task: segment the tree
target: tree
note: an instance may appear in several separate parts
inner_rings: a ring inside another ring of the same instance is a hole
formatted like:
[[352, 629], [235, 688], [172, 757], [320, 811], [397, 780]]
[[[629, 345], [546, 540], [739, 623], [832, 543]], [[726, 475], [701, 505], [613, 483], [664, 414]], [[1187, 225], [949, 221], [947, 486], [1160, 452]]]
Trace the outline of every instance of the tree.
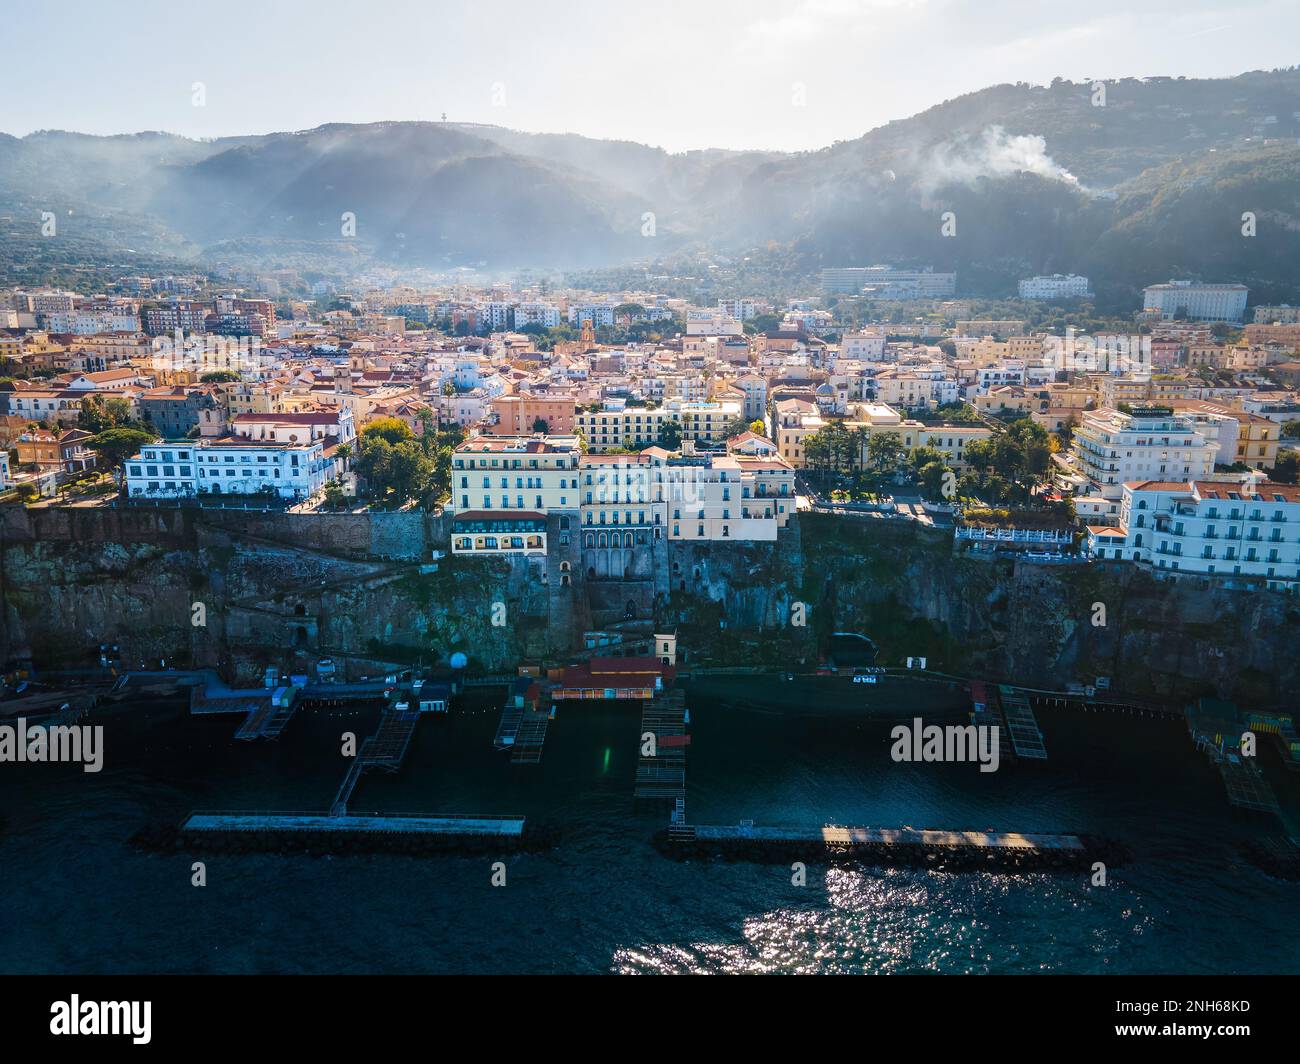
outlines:
[[95, 434], [110, 429], [135, 426], [139, 424], [132, 419], [130, 401], [121, 397], [104, 397], [92, 394], [84, 399], [78, 417], [78, 426]]
[[531, 431], [546, 434], [550, 431], [548, 422], [543, 418], [539, 417], [534, 421]]
[[756, 419], [749, 423], [749, 430], [757, 435], [766, 436], [766, 427], [765, 422], [761, 419]]
[[392, 445], [384, 435], [378, 433], [367, 435], [363, 433], [363, 439], [354, 466], [366, 482], [371, 498], [381, 499], [392, 492], [399, 502], [424, 495], [432, 486], [434, 463], [413, 438], [407, 438]]
[[900, 436], [893, 432], [881, 432], [872, 434], [867, 443], [867, 461], [869, 472], [878, 477], [885, 477], [895, 472], [901, 463], [906, 452]]
[[676, 451], [681, 447], [682, 439], [681, 427], [677, 421], [669, 419], [662, 422], [657, 437], [658, 446], [669, 451]]
[[1281, 483], [1290, 484], [1296, 484], [1300, 479], [1300, 452], [1292, 450], [1279, 452], [1275, 465], [1269, 473], [1272, 479]]
[[98, 453], [101, 465], [110, 469], [117, 468], [127, 458], [139, 451], [141, 447], [158, 439], [154, 433], [132, 428], [112, 428], [99, 433], [89, 441], [89, 446]]
[[955, 476], [949, 468], [942, 461], [930, 461], [920, 467], [917, 474], [918, 486], [923, 497], [930, 501], [941, 501], [944, 497], [944, 489], [945, 483], [952, 474], [955, 484]]
[[734, 436], [739, 435], [749, 429], [749, 422], [745, 419], [743, 415], [737, 415], [726, 422], [723, 427], [723, 438], [728, 439]]
[[806, 466], [814, 471], [824, 478], [829, 471], [833, 463], [832, 450], [828, 437], [824, 434], [824, 430], [819, 430], [807, 435], [803, 441], [805, 462]]
[[362, 439], [382, 439], [391, 445], [395, 445], [414, 439], [414, 433], [406, 422], [394, 417], [380, 417], [367, 424], [362, 431]]
[[942, 464], [946, 461], [943, 453], [927, 445], [915, 448], [908, 457], [908, 463], [914, 472], [919, 475], [921, 470], [928, 465], [936, 462]]
[[344, 490], [339, 478], [328, 480], [323, 489], [325, 505], [332, 510], [340, 507], [344, 500]]
[[229, 383], [239, 381], [241, 378], [239, 372], [227, 369], [208, 372], [200, 376], [200, 383]]

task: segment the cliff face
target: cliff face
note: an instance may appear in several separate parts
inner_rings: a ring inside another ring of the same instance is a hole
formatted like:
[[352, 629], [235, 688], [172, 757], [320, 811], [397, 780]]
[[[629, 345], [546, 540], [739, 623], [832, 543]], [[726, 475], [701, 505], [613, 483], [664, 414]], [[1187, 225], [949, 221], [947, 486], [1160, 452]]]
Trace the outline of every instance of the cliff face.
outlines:
[[914, 653], [928, 656], [932, 667], [1054, 689], [1108, 675], [1114, 687], [1135, 696], [1175, 699], [1208, 692], [1254, 704], [1286, 703], [1300, 680], [1300, 662], [1292, 649], [1300, 630], [1300, 608], [1293, 597], [1277, 593], [1230, 591], [1199, 579], [1159, 580], [1120, 562], [1060, 567], [975, 558], [953, 551], [950, 534], [903, 523], [837, 520], [820, 514], [801, 517], [805, 590], [823, 589], [822, 604], [836, 630], [856, 630], [876, 639], [886, 662]]
[[333, 657], [350, 676], [405, 663], [443, 664], [458, 650], [482, 671], [510, 671], [521, 659], [561, 661], [578, 648], [595, 612], [605, 616], [625, 600], [642, 625], [676, 626], [687, 664], [813, 663], [834, 631], [858, 632], [876, 641], [882, 664], [924, 654], [932, 668], [1049, 688], [1108, 675], [1115, 690], [1165, 700], [1212, 692], [1248, 704], [1285, 704], [1300, 681], [1300, 658], [1291, 651], [1300, 627], [1300, 609], [1290, 595], [1225, 591], [1188, 581], [1157, 581], [1120, 563], [1062, 568], [975, 559], [953, 551], [950, 534], [899, 522], [803, 515], [773, 544], [668, 544], [655, 584], [588, 579], [580, 553], [552, 529], [550, 557], [450, 559], [444, 521], [417, 514], [302, 516], [195, 511], [36, 510], [0, 507], [0, 661], [29, 657], [40, 667], [77, 666], [96, 661], [99, 643], [117, 643], [125, 666], [192, 663], [220, 667], [230, 678], [253, 678], [269, 663], [303, 672], [320, 657]]
[[328, 516], [322, 521], [293, 515], [193, 511], [24, 510], [6, 506], [0, 512], [0, 661], [30, 659], [43, 668], [85, 666], [97, 660], [100, 643], [118, 644], [125, 667], [189, 664], [220, 667], [232, 680], [256, 677], [268, 663], [303, 672], [321, 656], [334, 656], [347, 674], [357, 675], [400, 663], [444, 663], [458, 650], [486, 671], [512, 669], [520, 659], [563, 655], [586, 617], [581, 610], [560, 609], [582, 593], [571, 583], [551, 594], [547, 566], [538, 560], [500, 558], [456, 565], [433, 554], [447, 549], [442, 521], [417, 514]]

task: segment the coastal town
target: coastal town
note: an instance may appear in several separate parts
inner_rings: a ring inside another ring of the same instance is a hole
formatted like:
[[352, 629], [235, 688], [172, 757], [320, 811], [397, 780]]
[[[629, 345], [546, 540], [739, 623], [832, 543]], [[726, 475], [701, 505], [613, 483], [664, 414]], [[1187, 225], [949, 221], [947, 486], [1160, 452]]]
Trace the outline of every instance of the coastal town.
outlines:
[[417, 290], [390, 282], [343, 291], [285, 270], [254, 278], [122, 277], [109, 293], [17, 288], [0, 294], [0, 498], [16, 505], [255, 507], [302, 513], [423, 508], [452, 515], [451, 555], [548, 554], [548, 536], [580, 543], [589, 576], [616, 580], [652, 556], [659, 541], [775, 541], [800, 510], [917, 521], [948, 528], [971, 551], [1013, 551], [1045, 563], [1109, 561], [1246, 588], [1293, 592], [1300, 573], [1300, 488], [1300, 307], [1249, 305], [1245, 285], [1177, 280], [1150, 285], [1129, 319], [1076, 327], [1092, 315], [1087, 277], [1026, 277], [1017, 288], [1023, 318], [974, 318], [953, 274], [877, 266], [824, 269], [819, 289], [779, 301], [737, 297], [703, 307], [649, 290], [596, 293], [510, 283]]
[[0, 1006], [8, 1044], [153, 1044], [167, 1051], [364, 1053], [429, 1036], [470, 975], [952, 975], [976, 980], [872, 981], [873, 1011], [904, 1032], [956, 1015], [978, 1035], [1014, 1000], [1014, 1045], [1288, 1036], [1300, 944], [1300, 123], [1299, 6], [1272, 3], [1030, 5], [949, 0], [786, 0], [452, 4], [78, 4], [13, 10], [0, 77], [0, 561]]

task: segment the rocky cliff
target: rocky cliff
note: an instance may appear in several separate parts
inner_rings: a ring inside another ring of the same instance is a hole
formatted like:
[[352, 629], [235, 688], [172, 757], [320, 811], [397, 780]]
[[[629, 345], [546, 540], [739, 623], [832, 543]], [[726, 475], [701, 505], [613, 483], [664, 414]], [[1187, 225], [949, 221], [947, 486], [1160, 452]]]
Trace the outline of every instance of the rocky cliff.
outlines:
[[[52, 667], [91, 664], [101, 643], [118, 643], [127, 668], [159, 662], [218, 666], [231, 678], [252, 678], [268, 663], [303, 671], [319, 657], [333, 657], [352, 676], [404, 663], [444, 664], [459, 650], [484, 672], [511, 670], [519, 660], [562, 660], [579, 647], [593, 614], [613, 594], [609, 581], [588, 583], [577, 557], [557, 548], [549, 558], [450, 559], [444, 519], [417, 514], [308, 516], [189, 510], [24, 509], [0, 507], [0, 659]], [[1107, 675], [1117, 690], [1164, 700], [1211, 692], [1249, 704], [1287, 704], [1300, 676], [1300, 659], [1291, 650], [1300, 626], [1300, 610], [1292, 596], [1155, 580], [1122, 564], [1056, 567], [980, 559], [954, 551], [950, 534], [900, 522], [801, 515], [775, 544], [669, 545], [651, 605], [655, 628], [676, 627], [687, 664], [811, 664], [823, 653], [832, 631], [860, 632], [877, 643], [882, 664], [925, 654], [931, 668], [1050, 688]], [[641, 609], [643, 596], [628, 594], [628, 606]], [[636, 623], [649, 628], [649, 608]]]

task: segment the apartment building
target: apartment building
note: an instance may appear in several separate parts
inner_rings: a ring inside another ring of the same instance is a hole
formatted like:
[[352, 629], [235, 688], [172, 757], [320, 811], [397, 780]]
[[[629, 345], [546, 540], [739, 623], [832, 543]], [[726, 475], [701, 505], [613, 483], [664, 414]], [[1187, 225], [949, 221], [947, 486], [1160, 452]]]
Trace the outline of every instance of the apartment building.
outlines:
[[1253, 319], [1255, 323], [1264, 324], [1269, 324], [1273, 323], [1287, 325], [1300, 324], [1300, 307], [1284, 305], [1275, 305], [1257, 306], [1254, 310]]
[[573, 397], [520, 395], [497, 396], [490, 402], [490, 409], [497, 419], [494, 431], [504, 435], [524, 435], [531, 434], [539, 422], [544, 424], [546, 433], [564, 435], [573, 433], [577, 427], [575, 419], [576, 407]]
[[743, 404], [736, 400], [709, 401], [674, 398], [657, 407], [633, 405], [617, 399], [607, 400], [600, 410], [579, 410], [575, 415], [575, 427], [587, 442], [589, 451], [599, 453], [615, 448], [639, 450], [657, 443], [662, 427], [669, 422], [676, 422], [680, 429], [682, 440], [709, 449], [722, 447], [729, 428], [742, 414]]
[[[1087, 481], [1093, 490], [1081, 493], [1098, 495], [1112, 504], [1119, 501], [1126, 483], [1152, 479], [1171, 480], [1176, 479], [1203, 480], [1213, 473], [1219, 442], [1207, 440], [1188, 417], [1176, 415], [1170, 407], [1136, 407], [1129, 412], [1107, 409], [1082, 413], [1072, 441], [1071, 456], [1074, 469]], [[1107, 507], [1112, 514], [1116, 507]]]
[[773, 414], [773, 436], [781, 458], [797, 469], [806, 468], [806, 456], [805, 441], [807, 436], [821, 429], [825, 423], [813, 402], [797, 398], [790, 398], [776, 402]]
[[553, 510], [577, 511], [579, 446], [576, 436], [494, 436], [478, 435], [464, 442], [456, 448], [452, 458], [453, 487], [452, 507], [457, 517], [464, 513], [525, 510], [544, 515]]
[[675, 455], [656, 447], [635, 455], [585, 455], [581, 462], [581, 525], [584, 549], [618, 545], [622, 535], [628, 545], [666, 537], [669, 541], [774, 541], [789, 519], [795, 507], [794, 470], [775, 454]]
[[[1276, 463], [1281, 433], [1280, 425], [1266, 417], [1220, 403], [1203, 400], [1172, 399], [1168, 404], [1177, 415], [1190, 417], [1199, 424], [1211, 425], [1215, 421], [1231, 425], [1231, 429], [1212, 433], [1223, 441], [1231, 441], [1230, 449], [1221, 446], [1215, 462], [1222, 465], [1244, 464], [1258, 470], [1273, 467]], [[1204, 433], [1209, 437], [1212, 432], [1207, 429]]]

